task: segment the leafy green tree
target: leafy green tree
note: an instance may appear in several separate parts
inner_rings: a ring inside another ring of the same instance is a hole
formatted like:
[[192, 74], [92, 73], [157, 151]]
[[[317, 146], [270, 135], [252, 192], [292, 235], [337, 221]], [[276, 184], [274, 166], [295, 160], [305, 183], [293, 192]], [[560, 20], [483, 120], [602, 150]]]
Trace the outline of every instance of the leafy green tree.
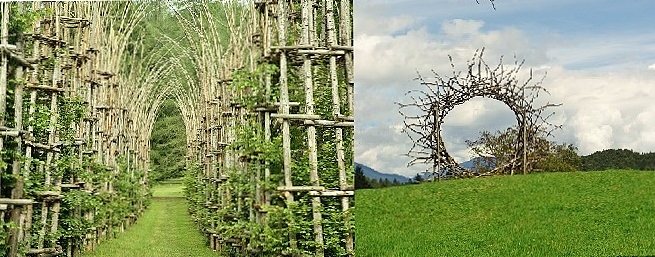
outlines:
[[577, 148], [572, 144], [552, 144], [552, 145], [547, 155], [536, 164], [535, 168], [548, 172], [569, 172], [576, 171], [580, 170], [582, 165], [582, 161], [581, 157], [577, 153]]
[[371, 188], [380, 188], [381, 186], [381, 182], [377, 179], [371, 179], [370, 182]]
[[[474, 159], [474, 165], [473, 170], [479, 173], [488, 172], [495, 168], [506, 164], [512, 161], [515, 150], [518, 135], [519, 135], [517, 127], [511, 127], [506, 130], [493, 133], [486, 131], [481, 132], [479, 138], [473, 141], [467, 140], [466, 143], [470, 147], [472, 152], [477, 155]], [[532, 144], [533, 148], [528, 150], [528, 163], [533, 162], [532, 169], [536, 170], [552, 172], [559, 171], [575, 171], [580, 170], [582, 163], [582, 159], [577, 153], [577, 148], [572, 144], [558, 144], [552, 141], [548, 141], [544, 136], [536, 136], [536, 142]]]
[[382, 187], [387, 187], [391, 186], [391, 181], [387, 178], [385, 178], [382, 182]]
[[481, 132], [479, 138], [474, 141], [466, 140], [466, 143], [477, 156], [474, 160], [474, 170], [481, 173], [489, 171], [511, 160], [515, 142], [518, 135], [518, 130], [513, 127], [508, 129], [505, 131], [498, 131], [494, 133], [486, 131]]
[[424, 179], [418, 172], [415, 177], [414, 175], [413, 181], [414, 181], [418, 183], [422, 182], [423, 180], [424, 182]]
[[652, 153], [645, 153], [640, 155], [638, 162], [638, 169], [643, 170], [655, 170], [655, 153], [651, 152]]
[[185, 128], [179, 111], [172, 100], [164, 102], [158, 118], [155, 123], [150, 142], [151, 148], [150, 158], [151, 157], [152, 170], [149, 175], [151, 181], [158, 181], [173, 178], [182, 177], [185, 165], [186, 145]]
[[605, 149], [607, 150], [598, 151], [586, 156], [582, 156], [582, 170], [596, 170], [621, 169], [655, 170], [655, 153], [647, 153], [641, 154], [632, 150], [626, 149]]
[[371, 188], [371, 183], [368, 178], [364, 176], [362, 168], [359, 166], [358, 165], [355, 169], [355, 187], [356, 189], [360, 189]]

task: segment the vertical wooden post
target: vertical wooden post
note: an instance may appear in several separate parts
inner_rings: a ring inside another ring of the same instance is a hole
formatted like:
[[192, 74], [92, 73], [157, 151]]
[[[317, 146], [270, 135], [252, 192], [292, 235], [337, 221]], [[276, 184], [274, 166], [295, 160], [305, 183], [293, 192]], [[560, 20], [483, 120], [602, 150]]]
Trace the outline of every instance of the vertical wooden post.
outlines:
[[[48, 146], [53, 149], [56, 147], [55, 144], [58, 140], [58, 127], [57, 129], [59, 107], [58, 106], [58, 91], [51, 93], [50, 111], [52, 115], [50, 121], [50, 128], [48, 142]], [[60, 89], [60, 85], [63, 85], [61, 69], [62, 65], [62, 58], [59, 52], [60, 46], [56, 44], [52, 52], [54, 54], [55, 62], [52, 74], [52, 87], [55, 88]], [[59, 223], [60, 202], [58, 199], [53, 202], [52, 211], [50, 233], [55, 234], [57, 231]], [[55, 12], [53, 19], [54, 25], [54, 38], [59, 41], [63, 40], [61, 31], [60, 18], [61, 13], [60, 6], [55, 4], [54, 8]], [[47, 155], [46, 166], [46, 174], [51, 174], [51, 169], [59, 169], [54, 165], [59, 156], [59, 152], [49, 151]], [[61, 196], [61, 189], [60, 185], [61, 181], [61, 176], [58, 171], [56, 176], [52, 177], [52, 185], [59, 196]], [[56, 243], [56, 239], [53, 238], [50, 243], [53, 247]]]
[[[293, 187], [291, 165], [291, 152], [290, 129], [289, 120], [282, 118], [282, 136], [283, 158], [283, 165], [284, 183], [285, 187], [289, 188]], [[280, 74], [279, 78], [280, 92], [280, 113], [285, 115], [290, 113], [288, 80], [287, 54], [281, 50], [279, 58], [279, 64]], [[286, 0], [278, 1], [278, 44], [283, 47], [287, 45], [287, 23], [288, 17]], [[296, 236], [292, 231], [289, 235], [289, 244], [291, 248], [297, 248]], [[294, 197], [292, 192], [286, 190], [285, 194], [288, 204], [294, 203]], [[295, 222], [291, 220], [289, 226], [293, 227]]]
[[[527, 174], [527, 121], [526, 110], [522, 110], [522, 127], [521, 125], [522, 131], [522, 164], [523, 174]], [[522, 91], [522, 101], [525, 101], [525, 88], [523, 88]]]
[[[4, 115], [6, 112], [7, 84], [8, 68], [8, 54], [5, 53], [4, 47], [8, 45], [8, 28], [10, 9], [10, 2], [2, 2], [0, 4], [2, 7], [2, 16], [0, 36], [0, 43], [2, 46], [0, 64], [0, 114], [3, 114], [0, 117], [0, 127], [3, 127], [5, 124], [5, 120]], [[0, 137], [0, 151], [2, 151], [4, 146], [4, 137]], [[4, 168], [0, 167], [0, 176], [5, 172]], [[1, 179], [0, 181], [0, 189], [2, 188]]]
[[[308, 115], [314, 115], [314, 91], [312, 67], [312, 62], [308, 54], [302, 55], [303, 62], [302, 66], [305, 91], [305, 113]], [[318, 165], [316, 139], [316, 127], [313, 125], [306, 125], [309, 164], [310, 178], [311, 185], [316, 186], [320, 186], [318, 171]], [[313, 18], [312, 12], [314, 1], [303, 1], [301, 5], [302, 10], [301, 13], [302, 24], [300, 44], [304, 46], [314, 46], [315, 44], [310, 36], [310, 29], [312, 29], [315, 21]], [[319, 196], [314, 196], [312, 199], [312, 210], [314, 230], [315, 241], [317, 245], [316, 256], [324, 256], [323, 243], [323, 236], [321, 206], [321, 200]], [[333, 66], [336, 77], [336, 65], [331, 62], [336, 60], [331, 58], [330, 75], [332, 75]]]
[[[346, 101], [348, 110], [354, 122], [354, 82], [353, 59], [353, 42], [352, 35], [353, 31], [352, 14], [352, 0], [341, 0], [339, 8], [339, 32], [341, 49], [345, 51], [342, 64], [345, 75], [346, 93], [347, 97]], [[353, 190], [353, 186], [348, 184], [348, 178], [354, 181], [354, 164], [351, 160], [350, 170], [346, 170], [344, 160], [343, 137], [337, 137], [338, 144], [337, 148], [338, 154], [338, 160], [341, 162], [339, 166], [339, 173], [340, 189], [343, 193], [349, 190]], [[353, 257], [355, 255], [354, 242], [354, 231], [347, 229], [345, 237], [345, 248], [349, 256]], [[335, 116], [339, 117], [341, 113], [339, 106], [341, 102], [338, 89], [338, 81], [333, 83], [333, 96], [335, 104]], [[350, 197], [344, 194], [341, 198], [343, 212], [350, 213]], [[348, 215], [344, 221], [349, 222], [353, 219]], [[337, 135], [342, 134], [341, 128], [337, 128]], [[354, 137], [354, 129], [352, 129], [349, 135]], [[335, 67], [335, 72], [333, 80], [337, 79]], [[332, 4], [327, 5], [332, 9]], [[330, 46], [334, 49], [334, 44]], [[354, 140], [354, 138], [350, 138], [350, 140]], [[353, 149], [349, 149], [353, 152]]]

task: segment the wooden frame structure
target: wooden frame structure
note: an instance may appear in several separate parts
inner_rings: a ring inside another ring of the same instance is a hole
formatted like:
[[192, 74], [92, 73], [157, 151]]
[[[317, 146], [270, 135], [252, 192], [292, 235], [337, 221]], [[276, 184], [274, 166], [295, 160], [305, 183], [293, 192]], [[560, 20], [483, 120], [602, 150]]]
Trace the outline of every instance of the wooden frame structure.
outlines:
[[[0, 112], [6, 114], [0, 121], [0, 150], [8, 165], [0, 165], [0, 174], [11, 174], [13, 181], [0, 181], [0, 221], [9, 237], [5, 245], [10, 256], [78, 256], [81, 251], [94, 249], [97, 243], [120, 232], [141, 214], [148, 198], [149, 140], [159, 107], [166, 98], [172, 97], [180, 108], [186, 127], [189, 171], [199, 166], [192, 183], [192, 213], [214, 249], [249, 254], [296, 256], [354, 256], [353, 177], [354, 100], [353, 93], [352, 0], [266, 1], [222, 3], [222, 13], [210, 10], [208, 2], [200, 3], [198, 10], [177, 16], [195, 52], [186, 49], [184, 57], [172, 58], [165, 54], [138, 56], [128, 48], [135, 27], [147, 14], [147, 2], [60, 2], [2, 3], [0, 78]], [[8, 24], [24, 12], [34, 14], [30, 27], [10, 38]], [[278, 232], [285, 233], [277, 251], [266, 248], [266, 237]], [[262, 92], [257, 103], [243, 102], [255, 92]], [[240, 88], [243, 72], [254, 87]], [[194, 63], [193, 71], [186, 70], [181, 58], [187, 58]], [[74, 230], [78, 234], [56, 238], [55, 233]], [[258, 151], [247, 151], [243, 144], [258, 144]], [[259, 139], [255, 140], [243, 135], [251, 132]], [[100, 206], [115, 206], [113, 212]]]
[[[187, 133], [189, 170], [196, 170], [190, 189], [191, 211], [201, 230], [205, 232], [213, 249], [224, 252], [236, 251], [244, 255], [325, 256], [354, 256], [353, 182], [354, 178], [353, 155], [353, 90], [352, 1], [319, 0], [285, 1], [253, 1], [247, 7], [225, 4], [226, 14], [217, 14], [202, 10], [191, 10], [187, 13], [180, 13], [180, 21], [202, 55], [188, 52], [196, 70], [186, 72], [188, 81], [198, 82], [176, 92], [175, 97], [184, 117]], [[262, 244], [267, 232], [286, 233], [278, 246], [283, 251], [271, 252]], [[226, 42], [214, 41], [214, 32], [223, 29], [215, 20], [222, 21], [229, 36]], [[271, 224], [283, 215], [286, 224]], [[207, 41], [202, 43], [194, 38], [198, 32]], [[256, 142], [249, 142], [242, 137], [252, 137]], [[191, 74], [202, 74], [196, 80]], [[286, 217], [282, 213], [294, 213]]]
[[[344, 130], [351, 130], [350, 137], [354, 126], [353, 89], [354, 84], [353, 67], [352, 23], [352, 1], [340, 1], [324, 0], [322, 1], [301, 1], [299, 8], [293, 8], [294, 1], [262, 1], [256, 2], [259, 13], [258, 20], [262, 29], [257, 35], [261, 40], [261, 49], [264, 59], [279, 65], [279, 107], [259, 109], [266, 125], [270, 126], [270, 118], [276, 118], [281, 122], [284, 184], [276, 189], [285, 195], [287, 204], [293, 202], [296, 195], [303, 192], [311, 195], [313, 230], [316, 244], [320, 246], [324, 244], [321, 209], [323, 197], [335, 197], [340, 199], [342, 211], [350, 214], [351, 198], [354, 194], [352, 163], [347, 163], [344, 151]], [[297, 185], [293, 183], [293, 165], [290, 129], [293, 125], [305, 127], [306, 134], [310, 185]], [[291, 113], [291, 106], [295, 104], [289, 100], [289, 71], [299, 65], [305, 95], [303, 113]], [[318, 164], [318, 154], [335, 154], [338, 170], [338, 187], [333, 189], [322, 185]], [[315, 114], [315, 89], [322, 86], [329, 86], [331, 90], [331, 113], [330, 118]], [[335, 152], [330, 153], [321, 152], [317, 147], [317, 127], [324, 128], [323, 133], [334, 133]], [[343, 236], [344, 246], [349, 255], [354, 255], [354, 231], [350, 230]], [[327, 84], [317, 81], [317, 67], [324, 61], [328, 68]], [[314, 256], [324, 256], [323, 250], [319, 246]], [[295, 33], [299, 39], [294, 41], [289, 38]], [[292, 246], [295, 235], [289, 234]], [[300, 27], [300, 31], [292, 31], [293, 27]], [[269, 202], [259, 200], [263, 206]], [[265, 78], [266, 83], [270, 83], [271, 78]], [[342, 110], [351, 115], [343, 115]], [[346, 88], [340, 88], [341, 83]]]
[[[0, 120], [2, 157], [11, 159], [10, 170], [0, 170], [0, 174], [11, 173], [14, 181], [0, 181], [0, 216], [4, 232], [10, 233], [6, 244], [8, 256], [79, 256], [81, 251], [93, 249], [98, 242], [115, 234], [134, 222], [143, 210], [147, 196], [148, 141], [151, 124], [141, 115], [148, 114], [149, 103], [134, 103], [127, 96], [142, 90], [134, 79], [130, 80], [120, 72], [124, 61], [125, 42], [129, 40], [132, 29], [144, 11], [143, 5], [129, 3], [117, 4], [105, 2], [47, 2], [36, 1], [27, 3], [2, 2], [2, 71], [0, 75], [0, 112], [4, 117]], [[29, 20], [27, 31], [14, 31], [10, 41], [9, 26], [12, 17]], [[133, 186], [131, 191], [123, 191], [117, 183], [119, 177], [128, 177]], [[101, 15], [116, 14], [119, 8], [132, 11], [135, 16], [107, 18]], [[65, 230], [77, 232], [69, 238], [53, 236]], [[101, 209], [98, 205], [110, 205], [121, 210]], [[3, 144], [7, 138], [12, 138], [13, 144]], [[86, 199], [94, 202], [75, 202], [80, 199]], [[116, 23], [123, 17], [129, 22]], [[13, 98], [13, 105], [5, 101]], [[82, 226], [72, 221], [87, 224]], [[11, 127], [3, 126], [11, 122]]]

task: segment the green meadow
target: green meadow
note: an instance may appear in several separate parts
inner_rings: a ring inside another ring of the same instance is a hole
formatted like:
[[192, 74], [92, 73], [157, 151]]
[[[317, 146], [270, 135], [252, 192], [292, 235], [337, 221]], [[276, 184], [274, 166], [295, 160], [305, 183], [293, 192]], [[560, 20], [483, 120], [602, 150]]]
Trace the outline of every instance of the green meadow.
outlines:
[[611, 256], [638, 256], [655, 255], [655, 171], [636, 171], [614, 170], [598, 172], [546, 173], [453, 180], [379, 189], [356, 190], [356, 251], [358, 257], [397, 256]]

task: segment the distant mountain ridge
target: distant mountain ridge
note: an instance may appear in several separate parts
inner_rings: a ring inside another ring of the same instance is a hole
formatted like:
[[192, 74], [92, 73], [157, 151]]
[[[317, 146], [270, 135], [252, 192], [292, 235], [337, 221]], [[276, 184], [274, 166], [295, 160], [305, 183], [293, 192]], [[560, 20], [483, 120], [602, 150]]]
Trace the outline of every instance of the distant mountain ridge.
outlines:
[[[467, 161], [460, 163], [460, 166], [466, 169], [472, 169], [476, 166], [475, 165], [476, 160], [480, 159], [480, 164], [484, 164], [488, 162], [487, 161], [481, 157], [475, 157]], [[492, 164], [488, 165], [492, 168], [494, 168], [494, 165]]]
[[395, 178], [398, 182], [403, 183], [407, 183], [410, 179], [401, 175], [384, 173], [378, 171], [363, 164], [362, 164], [355, 162], [355, 166], [357, 167], [361, 167], [362, 170], [364, 175], [365, 176], [370, 179], [376, 179], [381, 180], [388, 179], [391, 183]]
[[466, 169], [471, 169], [475, 166], [474, 161], [474, 159], [473, 159], [460, 163], [460, 166]]
[[[365, 177], [372, 179], [384, 180], [385, 178], [392, 182], [395, 178], [399, 183], [405, 183], [409, 182], [410, 178], [397, 174], [391, 174], [378, 171], [363, 164], [355, 162], [355, 166], [361, 168]], [[474, 166], [475, 159], [480, 157], [476, 157], [472, 159], [461, 163], [459, 165], [466, 169], [472, 169], [475, 165]], [[421, 173], [422, 176], [430, 176], [427, 174]]]

